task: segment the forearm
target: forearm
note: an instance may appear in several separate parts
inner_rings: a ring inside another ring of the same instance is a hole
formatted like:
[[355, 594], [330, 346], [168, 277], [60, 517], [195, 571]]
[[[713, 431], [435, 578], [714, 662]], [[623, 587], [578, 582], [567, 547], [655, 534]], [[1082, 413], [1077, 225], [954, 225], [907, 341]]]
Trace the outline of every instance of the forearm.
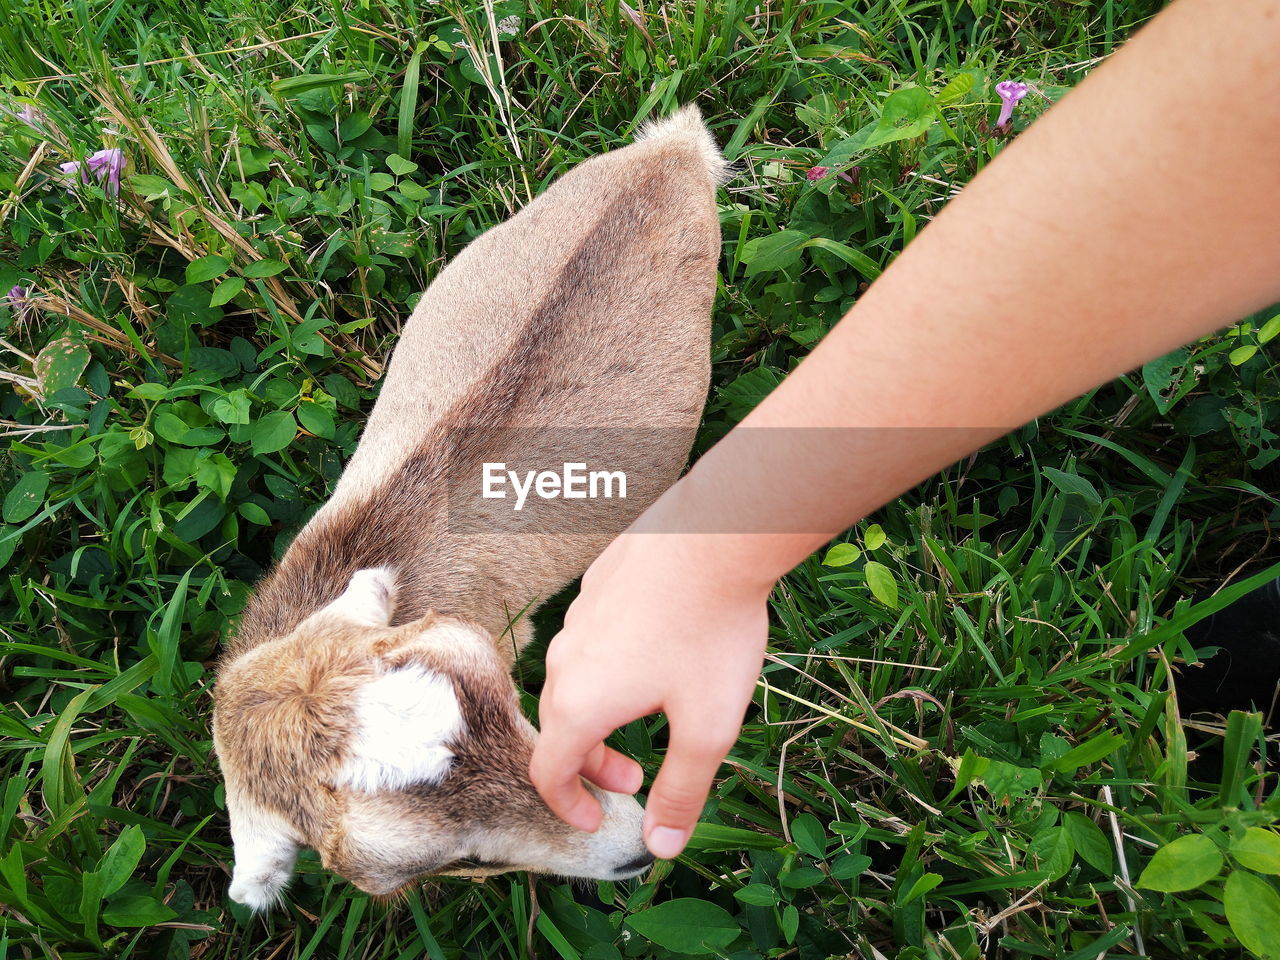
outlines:
[[[983, 443], [1134, 366], [1277, 299], [1280, 286], [1280, 77], [1268, 64], [1280, 37], [1280, 7], [1275, 3], [1180, 0], [1011, 145], [901, 255], [805, 362], [656, 505], [637, 528], [706, 531], [705, 557], [726, 575], [770, 584], [838, 531]], [[1195, 64], [1197, 69], [1166, 73], [1167, 64]], [[770, 512], [767, 524], [756, 521], [764, 504]]]

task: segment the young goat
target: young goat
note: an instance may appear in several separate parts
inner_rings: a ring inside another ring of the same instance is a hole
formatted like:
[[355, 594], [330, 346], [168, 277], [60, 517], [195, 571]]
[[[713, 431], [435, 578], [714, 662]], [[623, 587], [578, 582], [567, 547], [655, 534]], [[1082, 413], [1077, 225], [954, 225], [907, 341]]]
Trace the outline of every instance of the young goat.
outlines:
[[[594, 835], [565, 826], [541, 801], [526, 772], [536, 732], [520, 711], [509, 668], [530, 636], [530, 612], [579, 574], [615, 535], [677, 476], [689, 452], [707, 390], [709, 321], [720, 242], [714, 192], [725, 164], [694, 106], [642, 131], [635, 144], [583, 162], [510, 220], [473, 241], [430, 285], [405, 328], [362, 439], [328, 503], [316, 513], [253, 595], [219, 669], [212, 728], [222, 768], [235, 855], [230, 897], [261, 910], [280, 897], [301, 846], [316, 848], [324, 864], [371, 894], [389, 895], [430, 874], [478, 876], [519, 869], [604, 880], [635, 876], [651, 862], [641, 837], [641, 809], [633, 798], [594, 789], [607, 816]], [[514, 462], [554, 469], [587, 463], [626, 473], [625, 499], [522, 502], [481, 495], [490, 467]]]

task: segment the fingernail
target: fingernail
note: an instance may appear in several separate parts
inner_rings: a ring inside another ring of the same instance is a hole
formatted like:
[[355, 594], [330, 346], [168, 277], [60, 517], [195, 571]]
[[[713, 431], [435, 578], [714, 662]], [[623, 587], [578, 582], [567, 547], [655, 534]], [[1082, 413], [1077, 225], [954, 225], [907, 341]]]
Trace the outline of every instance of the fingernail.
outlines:
[[685, 846], [689, 835], [688, 831], [670, 827], [658, 826], [650, 831], [647, 842], [649, 850], [657, 857], [663, 859], [672, 859], [679, 855]]

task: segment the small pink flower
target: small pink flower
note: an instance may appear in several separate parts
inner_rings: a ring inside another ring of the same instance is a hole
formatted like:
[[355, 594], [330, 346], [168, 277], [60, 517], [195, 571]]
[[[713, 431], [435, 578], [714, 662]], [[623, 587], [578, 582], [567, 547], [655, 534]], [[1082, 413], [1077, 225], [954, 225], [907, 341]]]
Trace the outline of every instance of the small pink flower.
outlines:
[[[807, 171], [806, 176], [807, 180], [815, 182], [825, 178], [831, 173], [831, 168], [824, 166], [814, 166]], [[854, 166], [848, 172], [844, 171], [840, 171], [837, 175], [840, 179], [852, 184], [856, 183], [860, 172], [860, 167]]]
[[91, 155], [82, 163], [78, 161], [68, 161], [59, 165], [60, 172], [72, 179], [78, 174], [81, 182], [89, 183], [91, 174], [101, 183], [108, 194], [113, 197], [118, 194], [120, 174], [125, 164], [124, 152], [118, 148], [104, 148]]
[[1003, 126], [1011, 122], [1015, 106], [1020, 101], [1028, 94], [1029, 88], [1026, 83], [1011, 81], [1004, 81], [997, 84], [995, 89], [1002, 101], [1002, 107], [996, 123], [997, 128]]
[[37, 126], [43, 119], [43, 115], [33, 106], [28, 104], [16, 115], [18, 119], [31, 126]]

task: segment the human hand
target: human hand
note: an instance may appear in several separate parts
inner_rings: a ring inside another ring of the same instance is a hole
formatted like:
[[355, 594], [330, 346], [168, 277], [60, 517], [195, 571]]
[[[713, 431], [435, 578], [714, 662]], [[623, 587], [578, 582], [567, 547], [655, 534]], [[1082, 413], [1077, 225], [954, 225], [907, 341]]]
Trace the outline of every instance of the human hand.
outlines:
[[603, 744], [604, 739], [620, 726], [652, 713], [665, 712], [670, 726], [669, 747], [646, 804], [644, 830], [646, 845], [655, 856], [670, 859], [684, 848], [705, 803], [717, 769], [736, 739], [763, 662], [767, 633], [767, 599], [772, 583], [742, 584], [724, 576], [708, 558], [715, 538], [690, 535], [623, 533], [584, 574], [581, 592], [566, 614], [563, 630], [551, 642], [546, 659], [547, 677], [540, 703], [541, 733], [529, 767], [533, 782], [554, 813], [577, 828], [593, 832], [602, 821], [600, 806], [582, 785], [580, 776], [609, 791], [635, 793], [643, 783], [640, 765]]

